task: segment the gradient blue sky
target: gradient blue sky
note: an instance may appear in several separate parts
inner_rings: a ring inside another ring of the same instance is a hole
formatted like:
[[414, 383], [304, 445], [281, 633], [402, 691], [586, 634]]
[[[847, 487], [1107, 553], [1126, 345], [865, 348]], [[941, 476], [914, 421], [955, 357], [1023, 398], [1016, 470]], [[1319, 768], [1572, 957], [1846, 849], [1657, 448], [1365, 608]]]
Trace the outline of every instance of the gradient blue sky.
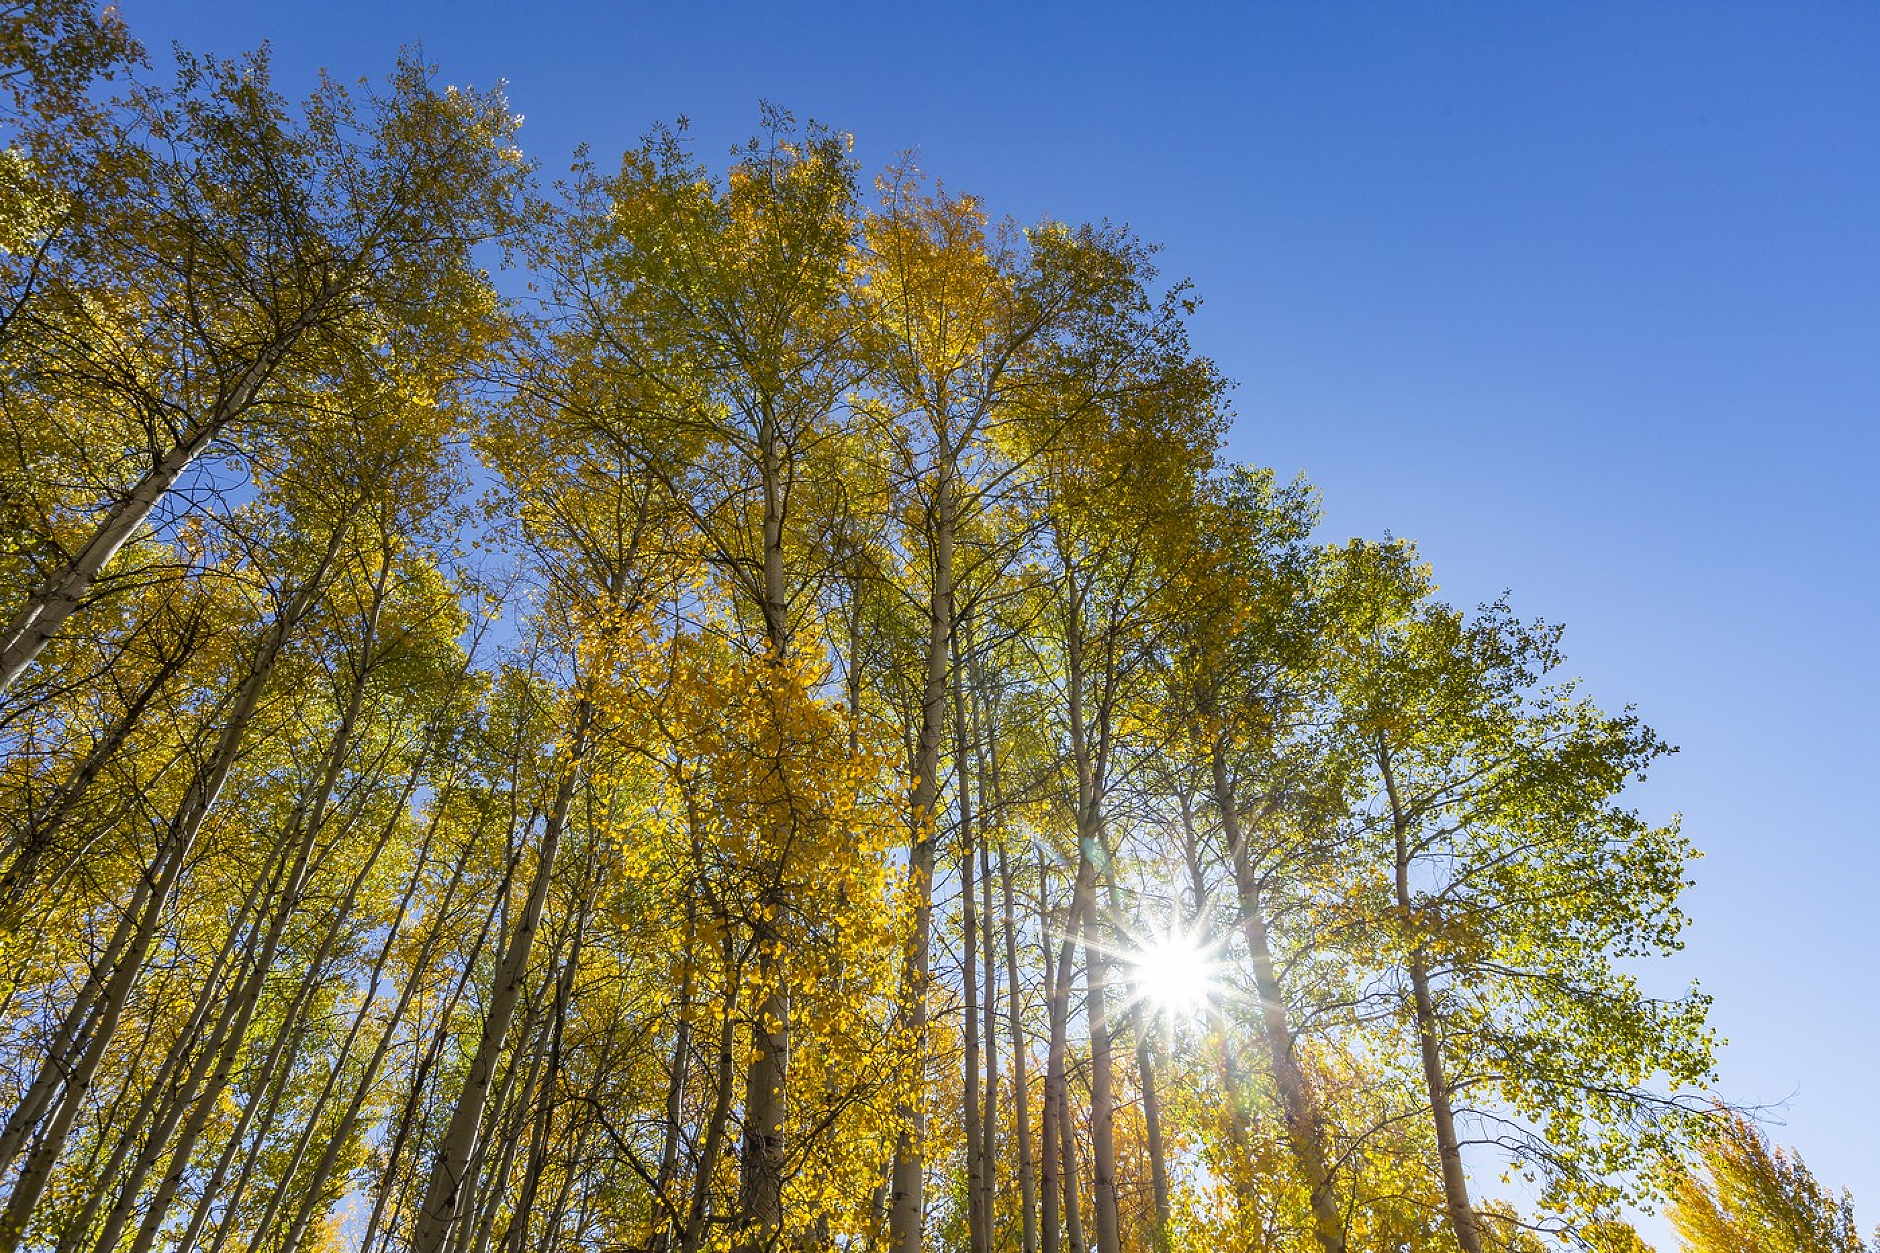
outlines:
[[851, 132], [871, 167], [910, 147], [930, 171], [1018, 220], [1111, 218], [1165, 244], [1164, 270], [1198, 284], [1197, 342], [1238, 383], [1234, 455], [1308, 476], [1324, 493], [1326, 538], [1391, 532], [1418, 540], [1452, 599], [1470, 605], [1510, 588], [1517, 611], [1567, 623], [1572, 666], [1604, 702], [1633, 702], [1681, 751], [1637, 795], [1648, 814], [1679, 810], [1700, 849], [1689, 948], [1674, 973], [1714, 992], [1727, 1097], [1783, 1105], [1774, 1135], [1797, 1146], [1820, 1179], [1853, 1188], [1868, 1227], [1880, 1219], [1880, 1093], [1875, 1082], [1880, 670], [1875, 635], [1880, 499], [1880, 6], [1829, 3], [1112, 5], [558, 4], [120, 0], [119, 9], [145, 43], [231, 54], [271, 39], [281, 86], [299, 95], [322, 64], [345, 76], [384, 74], [401, 44], [419, 40], [449, 82], [508, 83], [527, 149], [553, 174], [582, 140], [608, 163], [653, 121], [688, 115], [701, 154], [715, 157], [754, 129], [760, 97]]

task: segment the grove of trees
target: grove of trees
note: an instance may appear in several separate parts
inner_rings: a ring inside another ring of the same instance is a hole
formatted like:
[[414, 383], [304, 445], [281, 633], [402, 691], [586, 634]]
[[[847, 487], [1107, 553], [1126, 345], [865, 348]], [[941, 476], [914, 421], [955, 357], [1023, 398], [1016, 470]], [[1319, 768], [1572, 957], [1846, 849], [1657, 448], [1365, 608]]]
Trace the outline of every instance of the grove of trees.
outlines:
[[[0, 622], [0, 1253], [642, 1250], [1384, 1251], [1634, 1247], [1620, 1217], [1702, 1122], [1712, 1044], [1703, 995], [1648, 996], [1650, 960], [1678, 947], [1690, 845], [1627, 806], [1624, 789], [1670, 749], [1629, 710], [1601, 710], [1565, 679], [1559, 629], [1497, 605], [1453, 608], [1407, 541], [1317, 539], [1312, 490], [1223, 457], [1229, 383], [1189, 343], [1193, 294], [1158, 277], [1152, 247], [1114, 225], [1007, 224], [907, 163], [867, 178], [843, 135], [772, 110], [723, 169], [700, 162], [680, 127], [543, 187], [501, 95], [447, 87], [409, 58], [382, 84], [281, 95], [264, 56], [154, 68], [116, 21], [72, 0], [0, 3]], [[503, 260], [534, 286], [505, 300], [486, 271]]]

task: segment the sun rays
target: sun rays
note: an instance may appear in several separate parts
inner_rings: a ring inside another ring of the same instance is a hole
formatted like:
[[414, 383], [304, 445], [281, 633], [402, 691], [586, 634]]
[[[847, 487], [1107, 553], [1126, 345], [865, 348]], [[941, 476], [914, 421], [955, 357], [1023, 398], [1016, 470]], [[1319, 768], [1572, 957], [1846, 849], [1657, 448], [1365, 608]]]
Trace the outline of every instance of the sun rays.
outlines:
[[1174, 1020], [1198, 1017], [1223, 993], [1225, 971], [1217, 943], [1200, 930], [1176, 925], [1146, 933], [1124, 955], [1132, 994], [1141, 1004]]

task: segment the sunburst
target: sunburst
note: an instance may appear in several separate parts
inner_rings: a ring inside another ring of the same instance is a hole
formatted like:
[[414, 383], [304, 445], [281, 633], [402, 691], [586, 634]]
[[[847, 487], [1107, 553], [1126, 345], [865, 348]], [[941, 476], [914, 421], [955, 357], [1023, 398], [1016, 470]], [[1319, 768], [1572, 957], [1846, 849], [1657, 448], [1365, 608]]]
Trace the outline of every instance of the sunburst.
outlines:
[[1171, 1020], [1201, 1016], [1223, 991], [1224, 970], [1218, 944], [1210, 940], [1204, 933], [1177, 925], [1142, 937], [1126, 956], [1135, 995], [1143, 1002], [1168, 1015]]

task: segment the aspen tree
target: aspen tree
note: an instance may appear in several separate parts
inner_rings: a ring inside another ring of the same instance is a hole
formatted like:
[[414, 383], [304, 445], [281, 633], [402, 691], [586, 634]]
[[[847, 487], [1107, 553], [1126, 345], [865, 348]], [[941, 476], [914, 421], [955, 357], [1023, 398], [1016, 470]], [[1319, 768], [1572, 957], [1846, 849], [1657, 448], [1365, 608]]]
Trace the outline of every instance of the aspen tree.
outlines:
[[[924, 622], [924, 654], [910, 802], [916, 826], [909, 853], [918, 898], [905, 985], [906, 1007], [917, 1049], [925, 1052], [935, 845], [951, 657], [961, 612], [960, 539], [987, 505], [987, 494], [1010, 472], [999, 466], [992, 439], [998, 425], [1013, 420], [1016, 396], [1033, 385], [1038, 349], [1064, 311], [1063, 292], [1037, 281], [1010, 226], [993, 231], [975, 199], [926, 190], [916, 169], [899, 166], [881, 179], [882, 207], [863, 223], [860, 299], [865, 310], [870, 412], [887, 426], [904, 513], [911, 516], [912, 573], [925, 594], [908, 592]], [[924, 1110], [909, 1107], [906, 1128], [896, 1143], [890, 1201], [891, 1232], [898, 1253], [912, 1253], [923, 1241], [926, 1163]], [[990, 1247], [984, 1182], [969, 1184], [969, 1238], [975, 1250]], [[956, 805], [964, 830], [971, 801], [963, 764], [955, 760]], [[977, 1148], [968, 1152], [969, 1175], [982, 1180], [985, 1154]], [[977, 1064], [979, 1025], [965, 1027], [973, 1064]], [[968, 1136], [983, 1139], [976, 1107], [968, 1116]], [[977, 1074], [968, 1079], [968, 1100], [977, 1106]], [[966, 741], [956, 727], [956, 749]]]
[[[676, 137], [665, 133], [626, 158], [618, 178], [583, 182], [576, 194], [605, 215], [604, 258], [570, 259], [567, 299], [591, 327], [597, 357], [619, 380], [617, 394], [629, 399], [603, 429], [685, 510], [754, 651], [776, 670], [763, 684], [781, 698], [806, 665], [820, 666], [801, 633], [820, 576], [801, 544], [809, 520], [836, 497], [819, 491], [836, 469], [819, 455], [834, 435], [837, 406], [852, 377], [848, 269], [854, 226], [854, 169], [844, 139], [812, 126], [797, 134], [787, 113], [768, 110], [765, 133], [742, 151], [721, 192], [694, 166]], [[792, 1026], [789, 964], [774, 933], [757, 950], [758, 1001], [748, 1012], [754, 1055], [745, 1074], [739, 1208], [751, 1243], [773, 1242], [782, 1228]], [[755, 925], [770, 932], [802, 905], [778, 889], [761, 906]], [[773, 849], [787, 851], [795, 818], [787, 802], [763, 814]], [[780, 882], [794, 872], [787, 859], [774, 867]]]
[[[318, 413], [304, 389], [349, 356], [368, 372], [384, 345], [422, 343], [427, 360], [443, 367], [486, 337], [487, 285], [468, 255], [472, 245], [506, 228], [519, 157], [509, 142], [514, 123], [499, 96], [439, 90], [420, 63], [402, 63], [384, 96], [360, 103], [330, 82], [306, 103], [296, 124], [271, 86], [266, 59], [257, 55], [237, 64], [184, 58], [174, 92], [143, 88], [122, 100], [99, 135], [80, 135], [89, 163], [118, 173], [120, 183], [66, 223], [32, 264], [29, 294], [8, 321], [0, 352], [12, 381], [0, 423], [24, 431], [41, 492], [12, 506], [32, 545], [0, 634], [0, 693], [14, 685], [76, 610], [107, 590], [113, 561], [153, 520], [191, 468], [212, 449], [242, 454], [278, 433], [284, 415]], [[105, 469], [92, 442], [138, 450]], [[48, 410], [63, 415], [48, 431], [38, 417]]]
[[1091, 1066], [1091, 1123], [1094, 1213], [1098, 1253], [1118, 1253], [1121, 1239], [1113, 1141], [1113, 1059], [1108, 1004], [1112, 940], [1095, 898], [1102, 867], [1112, 854], [1105, 816], [1116, 752], [1117, 714], [1135, 678], [1144, 673], [1156, 591], [1179, 565], [1192, 512], [1185, 508], [1211, 455], [1219, 421], [1213, 367], [1189, 354], [1179, 291], [1155, 298], [1147, 253], [1132, 240], [1085, 231], [1034, 233], [1043, 266], [1065, 268], [1083, 295], [1052, 347], [1057, 405], [1036, 407], [1031, 419], [1040, 470], [1034, 488], [1049, 560], [1039, 591], [1052, 641], [1067, 766], [1064, 799], [1077, 847], [1065, 952], [1059, 955], [1054, 1032], [1058, 1093], [1064, 1094], [1062, 1049], [1055, 1042], [1068, 1011], [1068, 943], [1075, 934], [1084, 946]]
[[[1671, 750], [1630, 711], [1610, 716], [1552, 675], [1562, 663], [1558, 628], [1522, 622], [1498, 603], [1469, 618], [1432, 599], [1425, 572], [1406, 547], [1353, 544], [1341, 553], [1340, 594], [1347, 607], [1337, 661], [1344, 729], [1371, 757], [1374, 805], [1355, 816], [1355, 831], [1382, 864], [1386, 912], [1361, 933], [1384, 946], [1361, 959], [1379, 962], [1396, 989], [1399, 1018], [1414, 1038], [1436, 1139], [1449, 1223], [1465, 1249], [1482, 1245], [1481, 1218], [1469, 1195], [1462, 1151], [1471, 1137], [1542, 1177], [1541, 1209], [1548, 1226], [1577, 1231], [1650, 1184], [1627, 1185], [1649, 1158], [1678, 1137], [1693, 1112], [1680, 1091], [1707, 1082], [1712, 1056], [1701, 993], [1663, 1000], [1644, 996], [1616, 959], [1673, 952], [1685, 920], [1675, 904], [1692, 851], [1674, 824], [1655, 828], [1617, 802], [1620, 790]], [[1496, 1128], [1470, 1137], [1465, 1118]]]

